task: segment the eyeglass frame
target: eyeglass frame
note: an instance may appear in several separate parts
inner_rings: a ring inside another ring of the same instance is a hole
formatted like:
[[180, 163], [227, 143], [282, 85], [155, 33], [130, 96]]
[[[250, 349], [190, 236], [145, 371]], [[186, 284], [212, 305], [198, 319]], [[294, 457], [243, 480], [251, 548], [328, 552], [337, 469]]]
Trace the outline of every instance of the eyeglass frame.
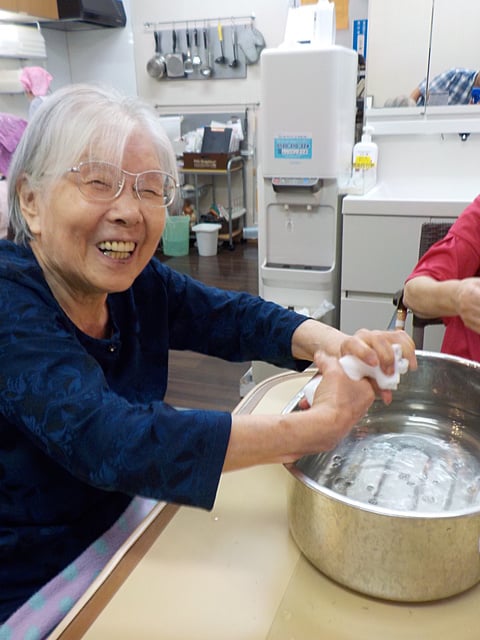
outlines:
[[[136, 177], [133, 187], [135, 193], [140, 202], [150, 202], [142, 198], [138, 190], [138, 179], [143, 175], [149, 173], [159, 174], [167, 177], [171, 179], [174, 185], [172, 192], [172, 196], [169, 202], [157, 206], [168, 207], [173, 203], [180, 187], [180, 185], [172, 174], [161, 170], [153, 169], [137, 173], [129, 172], [114, 164], [106, 161], [89, 160], [81, 162], [77, 165], [66, 169], [64, 173], [74, 173], [80, 177], [80, 170], [82, 166], [95, 163], [95, 164], [106, 165], [117, 170], [122, 174], [122, 181], [119, 183], [117, 191], [114, 195], [106, 198], [91, 196], [91, 199], [100, 202], [107, 202], [117, 199], [122, 193], [126, 183], [126, 176]], [[90, 197], [82, 192], [79, 184], [76, 184], [79, 190], [86, 198]]]

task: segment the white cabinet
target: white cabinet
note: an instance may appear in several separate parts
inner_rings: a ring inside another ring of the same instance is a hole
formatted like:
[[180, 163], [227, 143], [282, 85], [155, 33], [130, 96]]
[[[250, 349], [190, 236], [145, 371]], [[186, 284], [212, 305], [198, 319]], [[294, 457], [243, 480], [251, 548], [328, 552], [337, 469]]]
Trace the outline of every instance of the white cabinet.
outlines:
[[342, 273], [342, 289], [357, 291], [380, 293], [392, 293], [399, 288], [417, 260], [421, 225], [431, 218], [406, 216], [343, 215], [343, 254], [345, 258]]
[[[423, 202], [418, 208], [420, 214], [416, 215], [410, 202], [405, 215], [397, 215], [402, 211], [397, 202], [395, 208], [396, 215], [390, 215], [388, 203], [383, 205], [383, 210], [379, 213], [376, 203], [372, 203], [371, 213], [356, 211], [354, 205], [349, 211], [349, 203], [347, 197], [343, 203], [342, 259], [340, 327], [343, 331], [351, 333], [360, 328], [379, 329], [386, 329], [395, 310], [392, 299], [395, 292], [402, 287], [405, 280], [417, 262], [421, 227], [424, 222], [440, 221], [453, 222], [458, 215], [468, 203], [458, 204], [446, 209], [442, 208], [442, 213], [449, 211], [450, 215], [435, 215], [440, 210], [434, 201], [431, 207], [432, 215], [428, 215], [428, 209]], [[425, 349], [439, 350], [443, 333], [443, 326], [429, 328], [426, 332]], [[408, 323], [407, 330], [411, 330]]]

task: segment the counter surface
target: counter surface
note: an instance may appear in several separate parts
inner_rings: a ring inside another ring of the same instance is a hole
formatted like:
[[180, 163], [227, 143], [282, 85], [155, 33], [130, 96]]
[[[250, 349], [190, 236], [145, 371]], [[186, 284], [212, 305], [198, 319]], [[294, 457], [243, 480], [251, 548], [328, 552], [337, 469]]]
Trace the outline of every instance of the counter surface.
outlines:
[[380, 182], [364, 195], [360, 196], [349, 195], [344, 198], [342, 210], [344, 214], [388, 215], [405, 216], [457, 217], [477, 196], [479, 192], [478, 181], [445, 180], [432, 183], [424, 180], [416, 182], [396, 182], [391, 179], [388, 183]]
[[[286, 508], [288, 471], [281, 466], [266, 466], [223, 475], [215, 507], [212, 512], [182, 508], [84, 636], [88, 640], [130, 640], [134, 638], [172, 640], [396, 640], [422, 640], [426, 638], [466, 640], [478, 640], [478, 605], [480, 585], [452, 599], [428, 604], [401, 604], [376, 600], [345, 589], [324, 576], [304, 558], [289, 535]], [[280, 412], [310, 377], [310, 373], [278, 375], [274, 384], [268, 381], [256, 387], [253, 413]], [[252, 401], [239, 404], [239, 411], [251, 411]]]

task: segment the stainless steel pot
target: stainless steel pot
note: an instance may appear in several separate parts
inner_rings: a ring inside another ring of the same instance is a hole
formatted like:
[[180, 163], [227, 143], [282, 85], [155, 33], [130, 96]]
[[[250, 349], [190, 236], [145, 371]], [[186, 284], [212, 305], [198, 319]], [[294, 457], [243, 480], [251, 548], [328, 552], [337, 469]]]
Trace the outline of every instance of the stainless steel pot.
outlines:
[[161, 48], [161, 35], [160, 31], [154, 30], [155, 49], [155, 53], [153, 57], [148, 60], [147, 65], [147, 73], [153, 78], [160, 79], [164, 77], [166, 70], [165, 58], [163, 55]]
[[183, 53], [177, 53], [177, 33], [174, 28], [172, 31], [172, 52], [167, 54], [165, 60], [167, 76], [171, 78], [181, 77], [185, 76]]
[[389, 407], [378, 400], [348, 437], [332, 452], [305, 457], [287, 467], [291, 475], [288, 503], [288, 516], [291, 533], [302, 552], [320, 570], [335, 581], [365, 594], [390, 600], [417, 602], [441, 599], [465, 591], [480, 581], [480, 365], [463, 359], [436, 353], [417, 352], [418, 371], [405, 373]]

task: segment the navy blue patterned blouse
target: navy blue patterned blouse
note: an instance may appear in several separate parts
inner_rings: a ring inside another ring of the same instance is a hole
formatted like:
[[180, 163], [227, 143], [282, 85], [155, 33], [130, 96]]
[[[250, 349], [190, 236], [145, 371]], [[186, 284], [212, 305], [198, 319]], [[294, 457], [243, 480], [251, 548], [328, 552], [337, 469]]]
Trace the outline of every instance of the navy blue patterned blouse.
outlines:
[[169, 349], [190, 350], [232, 361], [264, 360], [280, 366], [302, 369], [309, 363], [292, 360], [290, 351], [292, 333], [305, 318], [256, 297], [210, 288], [153, 259], [129, 290], [108, 296], [113, 332], [111, 340], [92, 339], [76, 328], [57, 304], [30, 249], [0, 240], [0, 621], [5, 620], [19, 605], [70, 562], [115, 521], [135, 494], [208, 509], [213, 506], [230, 432], [231, 414], [214, 411], [177, 411], [163, 402], [167, 386]]

